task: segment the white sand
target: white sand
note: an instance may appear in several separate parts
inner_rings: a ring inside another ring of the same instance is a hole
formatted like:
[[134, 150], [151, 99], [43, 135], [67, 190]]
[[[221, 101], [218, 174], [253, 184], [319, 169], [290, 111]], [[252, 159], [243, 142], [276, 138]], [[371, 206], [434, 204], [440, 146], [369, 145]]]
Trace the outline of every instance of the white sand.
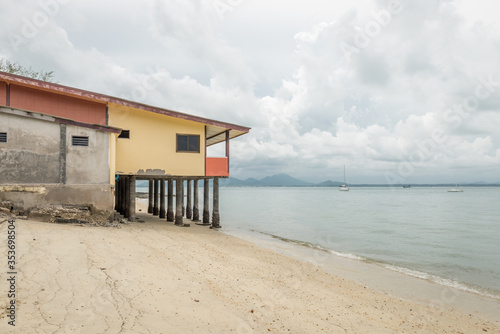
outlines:
[[[255, 245], [250, 242], [193, 224], [188, 228], [180, 228], [150, 215], [139, 213], [146, 223], [123, 224], [121, 229], [62, 225], [20, 220], [16, 220], [18, 271], [16, 286], [17, 302], [16, 327], [9, 326], [4, 310], [0, 320], [0, 333], [265, 333], [500, 333], [500, 324], [457, 311], [399, 299], [333, 275], [318, 267]], [[0, 280], [0, 304], [3, 310], [8, 303], [7, 260], [7, 223], [0, 224]]]

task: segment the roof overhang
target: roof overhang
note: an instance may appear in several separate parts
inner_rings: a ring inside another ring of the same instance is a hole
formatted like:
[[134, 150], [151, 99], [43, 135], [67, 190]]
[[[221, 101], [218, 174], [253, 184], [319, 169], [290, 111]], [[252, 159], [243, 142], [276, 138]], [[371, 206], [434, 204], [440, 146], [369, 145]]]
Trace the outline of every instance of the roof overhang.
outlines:
[[[22, 86], [46, 91], [82, 99], [107, 104], [112, 103], [142, 110], [191, 121], [202, 123], [207, 126], [207, 139], [207, 146], [216, 144], [225, 140], [225, 131], [229, 131], [229, 138], [231, 139], [249, 132], [250, 128], [238, 125], [187, 114], [167, 109], [152, 106], [115, 97], [52, 83], [12, 74], [4, 72], [0, 72], [0, 80], [7, 82], [9, 84], [13, 83]], [[218, 133], [223, 133], [224, 133], [214, 137]]]
[[212, 125], [207, 125], [206, 138], [206, 145], [209, 146], [222, 142], [226, 141], [226, 132], [229, 131], [229, 139], [232, 139], [242, 135], [249, 131], [242, 131], [237, 129], [233, 129], [225, 127], [221, 127]]
[[38, 112], [34, 112], [26, 110], [9, 107], [0, 105], [0, 113], [1, 113], [19, 116], [36, 119], [49, 122], [53, 122], [62, 124], [71, 125], [88, 128], [100, 131], [113, 133], [118, 134], [120, 133], [122, 129], [114, 127], [106, 126], [98, 124], [91, 124], [87, 123], [79, 122], [69, 119], [50, 115]]

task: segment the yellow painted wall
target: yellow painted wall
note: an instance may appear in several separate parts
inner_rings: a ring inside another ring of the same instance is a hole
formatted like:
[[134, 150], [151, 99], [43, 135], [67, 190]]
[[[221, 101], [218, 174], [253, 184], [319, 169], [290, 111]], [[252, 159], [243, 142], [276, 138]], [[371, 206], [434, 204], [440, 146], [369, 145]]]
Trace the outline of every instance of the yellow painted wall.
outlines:
[[[109, 104], [109, 125], [130, 131], [130, 139], [116, 138], [116, 174], [145, 174], [149, 168], [166, 175], [191, 176], [203, 176], [205, 171], [205, 159], [204, 155], [205, 149], [205, 124], [181, 119], [114, 104]], [[176, 134], [185, 134], [200, 135], [200, 153], [176, 153]]]

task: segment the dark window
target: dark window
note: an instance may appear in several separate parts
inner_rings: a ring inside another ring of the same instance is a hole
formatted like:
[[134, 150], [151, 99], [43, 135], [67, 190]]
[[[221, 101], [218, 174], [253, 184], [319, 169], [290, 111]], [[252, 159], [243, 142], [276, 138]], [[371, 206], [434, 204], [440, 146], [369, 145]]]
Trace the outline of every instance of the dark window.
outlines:
[[72, 136], [72, 145], [75, 146], [89, 146], [89, 137], [87, 136]]
[[7, 141], [7, 133], [5, 132], [0, 132], [0, 143], [6, 143]]
[[125, 138], [129, 139], [130, 137], [130, 130], [122, 130], [118, 137], [119, 138]]
[[199, 153], [200, 151], [200, 136], [198, 135], [184, 135], [178, 134], [177, 137], [177, 152], [195, 152]]

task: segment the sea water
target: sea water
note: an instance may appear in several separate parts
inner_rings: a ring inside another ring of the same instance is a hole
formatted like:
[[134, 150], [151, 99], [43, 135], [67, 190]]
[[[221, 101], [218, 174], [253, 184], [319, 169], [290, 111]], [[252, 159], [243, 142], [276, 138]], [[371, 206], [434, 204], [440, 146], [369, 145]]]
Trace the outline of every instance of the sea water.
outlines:
[[225, 229], [254, 231], [275, 236], [281, 239], [327, 250], [338, 256], [343, 256], [363, 261], [379, 263], [389, 269], [428, 280], [500, 299], [500, 187], [466, 187], [463, 193], [452, 193], [441, 187], [428, 188], [352, 187], [349, 192], [342, 192], [334, 188], [293, 188], [289, 187], [271, 188], [228, 188], [221, 188], [221, 216]]
[[[236, 233], [240, 236], [255, 234], [270, 236], [280, 240], [322, 250], [340, 257], [377, 264], [391, 270], [492, 298], [500, 300], [500, 187], [466, 187], [462, 193], [447, 192], [447, 188], [435, 187], [395, 188], [387, 187], [351, 187], [350, 192], [342, 192], [335, 188], [300, 187], [220, 187], [220, 211], [223, 230]], [[202, 206], [202, 188], [200, 188], [200, 209]]]

